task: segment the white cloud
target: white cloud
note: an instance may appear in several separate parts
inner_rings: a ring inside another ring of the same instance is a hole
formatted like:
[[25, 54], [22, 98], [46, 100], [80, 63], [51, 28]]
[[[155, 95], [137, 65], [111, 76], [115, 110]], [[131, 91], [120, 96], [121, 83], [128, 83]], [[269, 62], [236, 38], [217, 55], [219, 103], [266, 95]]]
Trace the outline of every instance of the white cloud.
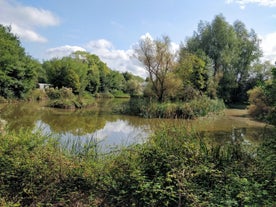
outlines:
[[256, 4], [261, 6], [276, 7], [276, 0], [226, 0], [226, 2], [230, 4], [231, 3], [235, 3], [239, 4], [241, 9], [244, 9], [245, 8], [247, 4]]
[[59, 24], [59, 19], [55, 16], [50, 11], [33, 7], [26, 6], [20, 5], [17, 1], [13, 0], [0, 0], [0, 23], [7, 26], [12, 25], [12, 32], [19, 36], [21, 38], [28, 41], [39, 42], [46, 42], [47, 40], [46, 38], [36, 32], [34, 29], [38, 27], [55, 26]]
[[91, 41], [86, 45], [87, 51], [93, 54], [95, 54], [112, 69], [115, 70], [122, 72], [128, 71], [134, 73], [132, 74], [138, 75], [144, 77], [146, 77], [146, 72], [141, 64], [134, 56], [134, 51], [133, 49], [123, 50], [119, 50], [114, 47], [111, 42], [108, 41], [103, 39], [99, 39], [101, 40]]
[[47, 40], [46, 38], [40, 35], [33, 31], [19, 26], [15, 24], [11, 24], [12, 32], [17, 35], [23, 39], [28, 40], [26, 41], [41, 42], [46, 42]]
[[49, 49], [46, 51], [46, 55], [47, 59], [58, 58], [65, 57], [63, 56], [68, 56], [72, 53], [78, 51], [87, 51], [83, 48], [78, 46], [74, 46], [66, 45], [64, 46], [62, 46], [54, 48]]
[[276, 32], [272, 33], [270, 33], [262, 37], [261, 36], [262, 41], [261, 43], [261, 47], [263, 50], [263, 59], [266, 60], [267, 60], [274, 64], [276, 60]]

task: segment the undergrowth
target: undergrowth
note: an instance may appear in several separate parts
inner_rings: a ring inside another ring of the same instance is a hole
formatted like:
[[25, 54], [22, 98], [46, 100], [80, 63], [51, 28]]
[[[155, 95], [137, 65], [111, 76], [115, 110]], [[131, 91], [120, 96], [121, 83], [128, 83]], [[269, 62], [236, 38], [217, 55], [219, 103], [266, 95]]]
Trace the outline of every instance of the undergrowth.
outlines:
[[69, 147], [61, 144], [58, 139], [50, 136], [43, 136], [38, 132], [23, 131], [17, 132], [7, 132], [0, 135], [0, 206], [139, 206], [271, 206], [275, 205], [276, 188], [275, 184], [276, 160], [275, 156], [276, 152], [275, 134], [265, 138], [262, 145], [257, 148], [245, 147], [242, 142], [238, 142], [234, 140], [230, 143], [222, 145], [211, 145], [196, 133], [187, 132], [184, 128], [168, 126], [161, 129], [144, 144], [138, 144], [123, 148], [107, 154], [99, 153], [96, 142], [82, 143], [75, 143]]

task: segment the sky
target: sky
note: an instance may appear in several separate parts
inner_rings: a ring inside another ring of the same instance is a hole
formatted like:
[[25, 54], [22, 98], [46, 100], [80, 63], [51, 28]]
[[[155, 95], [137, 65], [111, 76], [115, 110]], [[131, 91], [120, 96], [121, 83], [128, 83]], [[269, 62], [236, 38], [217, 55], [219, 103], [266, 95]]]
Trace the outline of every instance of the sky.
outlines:
[[61, 57], [66, 56], [75, 51], [80, 50], [95, 54], [112, 69], [122, 72], [128, 71], [134, 74], [145, 77], [146, 73], [144, 69], [134, 56], [134, 47], [144, 35], [148, 35], [154, 39], [160, 38], [165, 35], [169, 36], [175, 48], [192, 36], [200, 21], [204, 21], [211, 22], [215, 16], [221, 14], [225, 17], [226, 21], [232, 24], [237, 20], [242, 21], [248, 30], [253, 29], [258, 35], [261, 40], [261, 47], [263, 51], [263, 56], [262, 60], [270, 60], [273, 64], [276, 60], [276, 0], [77, 0], [0, 0], [0, 24], [7, 26], [11, 26], [12, 32], [18, 36], [27, 53], [36, 59], [42, 62], [55, 57]]

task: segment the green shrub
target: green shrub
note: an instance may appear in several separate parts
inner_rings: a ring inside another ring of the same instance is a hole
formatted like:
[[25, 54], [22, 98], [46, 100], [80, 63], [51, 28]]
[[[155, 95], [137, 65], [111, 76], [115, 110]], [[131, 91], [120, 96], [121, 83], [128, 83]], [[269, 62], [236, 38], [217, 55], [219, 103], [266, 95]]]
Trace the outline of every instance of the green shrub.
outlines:
[[138, 98], [131, 98], [128, 105], [124, 105], [121, 110], [121, 112], [126, 114], [135, 115], [147, 118], [178, 118], [191, 119], [202, 116], [206, 116], [208, 113], [222, 111], [225, 107], [225, 106], [222, 100], [215, 99], [213, 100], [205, 96], [201, 96], [200, 98], [192, 100], [188, 102], [172, 102], [174, 103], [168, 102], [160, 103], [153, 101], [148, 100], [150, 99]]
[[269, 102], [268, 99], [267, 95], [265, 93], [264, 89], [261, 87], [256, 87], [248, 91], [250, 107], [249, 105], [249, 113], [254, 117], [260, 119], [265, 119], [270, 112], [271, 110], [271, 108], [268, 103]]
[[18, 133], [7, 133], [6, 135], [0, 136], [0, 167], [1, 171], [0, 176], [0, 197], [5, 199], [5, 203], [11, 203], [20, 204], [20, 206], [63, 205], [74, 205], [74, 203], [83, 203], [87, 202], [89, 195], [84, 193], [88, 188], [92, 188], [88, 179], [84, 174], [79, 174], [83, 171], [80, 171], [81, 167], [79, 161], [72, 159], [62, 152], [58, 142], [45, 136], [42, 136], [38, 133], [34, 133], [22, 131]]
[[115, 90], [111, 91], [111, 94], [116, 98], [130, 98], [130, 95], [123, 92], [119, 90]]
[[29, 94], [27, 99], [30, 101], [43, 101], [48, 99], [48, 97], [45, 91], [45, 90], [40, 89], [36, 89], [32, 91], [31, 90], [30, 94]]
[[75, 97], [73, 93], [71, 88], [62, 87], [61, 89], [53, 88], [48, 88], [45, 90], [47, 95], [51, 100], [58, 99], [73, 99]]
[[99, 154], [94, 142], [82, 143], [75, 143], [67, 145], [61, 145], [59, 140], [28, 131], [12, 132], [0, 136], [0, 204], [6, 206], [132, 206], [274, 206], [276, 191], [275, 181], [276, 163], [275, 132], [265, 138], [261, 146], [256, 149], [252, 146], [244, 145], [243, 142], [234, 140], [230, 143], [226, 143], [222, 145], [209, 145], [205, 139], [196, 133], [188, 132], [183, 126], [177, 127], [172, 125], [163, 127], [150, 137], [146, 143], [138, 144], [103, 154]]
[[0, 103], [4, 103], [8, 102], [4, 97], [0, 96]]
[[96, 93], [95, 96], [97, 98], [114, 98], [114, 97], [111, 93], [107, 92], [108, 93]]

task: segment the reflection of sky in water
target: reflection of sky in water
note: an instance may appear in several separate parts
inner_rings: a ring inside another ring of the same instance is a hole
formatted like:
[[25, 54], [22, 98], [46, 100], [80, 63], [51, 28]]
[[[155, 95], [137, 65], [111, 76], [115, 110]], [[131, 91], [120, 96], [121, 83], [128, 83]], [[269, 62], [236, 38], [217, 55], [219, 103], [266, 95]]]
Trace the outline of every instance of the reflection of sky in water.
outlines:
[[107, 122], [105, 126], [101, 129], [94, 132], [94, 136], [95, 136], [97, 140], [103, 140], [106, 144], [111, 145], [118, 145], [122, 144], [124, 145], [128, 145], [132, 143], [142, 142], [147, 136], [148, 134], [146, 131], [146, 126], [142, 127], [136, 127], [132, 126], [126, 121], [120, 120], [118, 120], [114, 122]]
[[106, 122], [105, 126], [101, 129], [96, 131], [93, 133], [89, 133], [85, 135], [75, 135], [69, 132], [61, 133], [54, 133], [49, 125], [45, 123], [40, 120], [36, 122], [36, 129], [41, 130], [43, 134], [51, 134], [60, 136], [60, 141], [64, 143], [74, 142], [79, 141], [83, 143], [87, 143], [93, 140], [93, 142], [98, 144], [101, 148], [105, 150], [118, 147], [119, 146], [125, 146], [136, 143], [141, 143], [145, 141], [149, 134], [149, 126], [146, 125], [137, 127], [130, 125], [127, 121], [119, 119], [113, 122]]

